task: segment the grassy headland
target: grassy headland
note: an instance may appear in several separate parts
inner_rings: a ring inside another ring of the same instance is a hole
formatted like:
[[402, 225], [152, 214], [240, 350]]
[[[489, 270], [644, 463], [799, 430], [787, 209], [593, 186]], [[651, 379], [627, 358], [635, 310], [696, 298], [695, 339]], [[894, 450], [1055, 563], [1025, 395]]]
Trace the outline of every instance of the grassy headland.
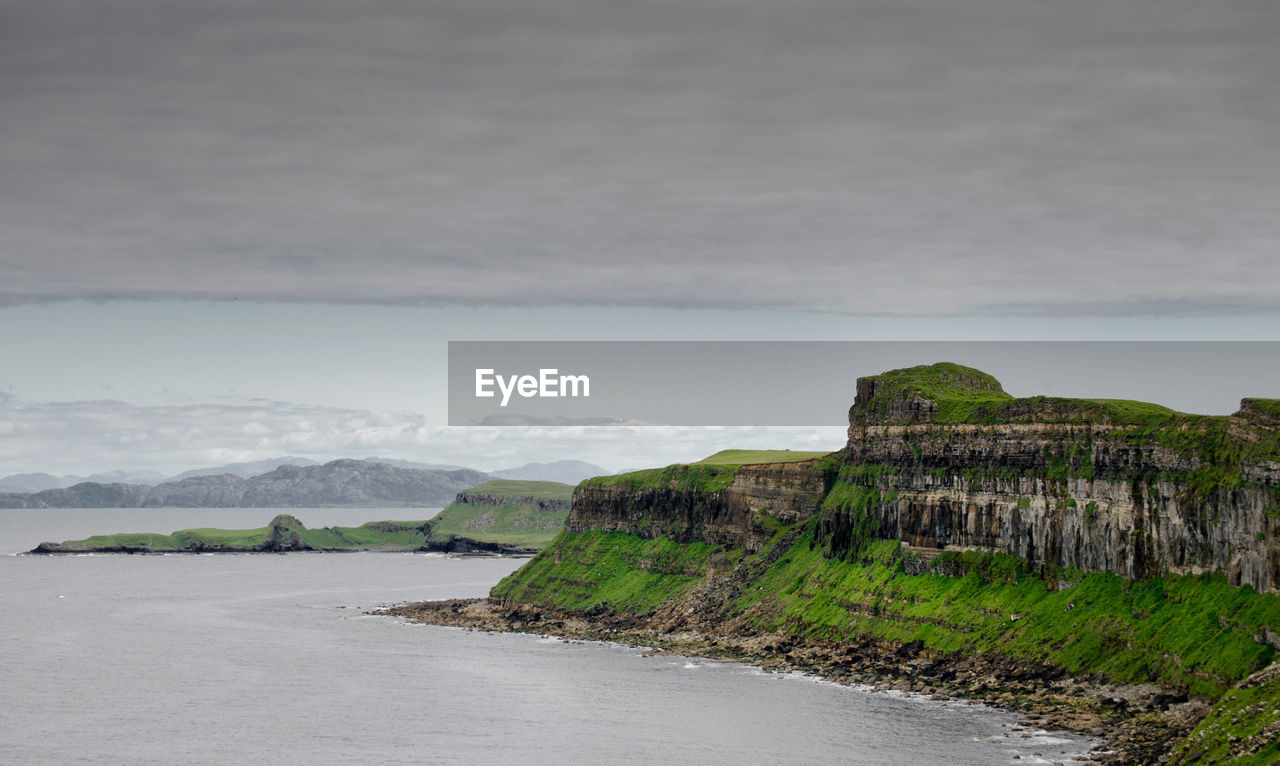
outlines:
[[574, 487], [558, 482], [496, 479], [460, 493], [455, 501], [430, 520], [435, 535], [453, 535], [488, 541], [541, 549], [547, 545], [563, 527]]

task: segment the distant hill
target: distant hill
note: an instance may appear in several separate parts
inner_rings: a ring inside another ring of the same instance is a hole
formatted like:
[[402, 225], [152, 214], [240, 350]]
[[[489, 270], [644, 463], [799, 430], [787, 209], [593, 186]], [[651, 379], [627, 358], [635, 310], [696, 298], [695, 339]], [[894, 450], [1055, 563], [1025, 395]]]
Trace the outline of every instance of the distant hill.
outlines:
[[488, 480], [488, 474], [468, 469], [448, 471], [408, 469], [377, 462], [344, 459], [313, 466], [284, 465], [266, 473], [246, 478], [227, 473], [213, 476], [195, 476], [154, 486], [134, 484], [85, 482], [73, 486], [30, 493], [0, 494], [0, 507], [21, 508], [66, 507], [297, 507], [320, 506], [441, 506], [449, 502], [458, 492]]
[[0, 492], [18, 493], [36, 492], [68, 485], [61, 478], [45, 473], [24, 473], [22, 474], [15, 474], [0, 478]]
[[46, 473], [33, 473], [15, 474], [0, 478], [0, 493], [28, 493], [70, 486], [88, 481], [100, 483], [116, 483], [125, 482], [141, 484], [153, 484], [165, 479], [164, 474], [152, 471], [129, 471], [115, 470], [86, 476], [70, 475], [56, 476]]
[[123, 470], [112, 470], [83, 477], [73, 476], [67, 476], [62, 478], [70, 482], [62, 486], [70, 486], [75, 483], [80, 483], [86, 481], [102, 483], [121, 483], [154, 484], [165, 480], [165, 475], [159, 472], [146, 470], [127, 471]]
[[545, 547], [562, 529], [569, 510], [574, 487], [565, 483], [542, 481], [496, 479], [460, 492], [452, 503], [431, 520], [433, 532], [438, 535], [451, 535], [486, 541], [538, 548]]
[[285, 456], [256, 461], [231, 463], [216, 467], [209, 467], [187, 470], [164, 480], [168, 482], [174, 482], [189, 478], [200, 476], [214, 476], [224, 474], [230, 474], [244, 478], [248, 478], [268, 472], [284, 465], [309, 466], [320, 465], [317, 461], [308, 458], [295, 456]]
[[558, 482], [574, 485], [587, 478], [610, 474], [611, 472], [597, 465], [577, 460], [561, 460], [548, 463], [528, 463], [518, 467], [499, 470], [491, 472], [493, 476], [505, 479], [517, 479]]

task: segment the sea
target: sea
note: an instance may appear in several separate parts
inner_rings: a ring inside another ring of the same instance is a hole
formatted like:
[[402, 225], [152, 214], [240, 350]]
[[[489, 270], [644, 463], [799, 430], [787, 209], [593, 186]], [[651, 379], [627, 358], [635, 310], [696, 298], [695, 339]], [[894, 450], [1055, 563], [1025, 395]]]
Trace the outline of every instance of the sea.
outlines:
[[[92, 534], [204, 527], [247, 528], [268, 524], [273, 509], [5, 509], [0, 518], [0, 764], [410, 764], [865, 764], [869, 766], [1070, 763], [1096, 746], [1089, 738], [1020, 725], [1018, 716], [980, 704], [842, 686], [797, 673], [768, 673], [750, 665], [647, 653], [640, 647], [418, 625], [365, 611], [408, 601], [481, 596], [524, 560], [399, 553], [334, 553], [21, 556], [39, 542], [82, 538]], [[431, 517], [434, 509], [289, 509], [308, 526], [357, 525], [370, 520]]]

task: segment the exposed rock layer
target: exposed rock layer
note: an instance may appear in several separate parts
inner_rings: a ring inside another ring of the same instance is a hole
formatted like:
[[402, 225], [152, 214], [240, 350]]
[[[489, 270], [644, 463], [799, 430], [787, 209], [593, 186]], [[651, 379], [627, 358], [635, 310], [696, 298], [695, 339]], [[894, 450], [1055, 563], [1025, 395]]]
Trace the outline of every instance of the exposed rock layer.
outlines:
[[773, 527], [818, 516], [833, 555], [845, 555], [865, 537], [897, 538], [925, 559], [944, 551], [978, 550], [1020, 556], [1035, 564], [1116, 573], [1126, 577], [1220, 571], [1234, 584], [1274, 593], [1280, 586], [1280, 460], [1238, 458], [1261, 440], [1275, 440], [1280, 421], [1275, 401], [1247, 399], [1231, 419], [1193, 417], [1158, 434], [1099, 416], [1099, 400], [1011, 399], [990, 376], [961, 381], [999, 408], [1000, 421], [943, 422], [939, 403], [914, 390], [888, 392], [879, 378], [861, 378], [850, 417], [849, 446], [821, 461], [742, 467], [725, 490], [707, 491], [673, 482], [670, 486], [584, 485], [576, 491], [566, 529], [620, 531], [645, 537], [664, 535], [681, 542], [700, 540], [755, 550], [771, 536]]
[[567, 510], [570, 506], [570, 501], [566, 499], [548, 498], [539, 498], [531, 496], [522, 496], [464, 492], [459, 492], [453, 502], [466, 505], [482, 505], [503, 506], [507, 505], [528, 506], [544, 511], [557, 510]]
[[568, 531], [619, 531], [648, 538], [665, 535], [679, 542], [702, 540], [716, 544], [731, 544], [755, 551], [773, 535], [767, 516], [787, 524], [806, 519], [815, 513], [824, 493], [824, 478], [815, 461], [744, 466], [737, 471], [731, 484], [723, 491], [711, 492], [672, 488], [633, 489], [623, 486], [580, 486], [575, 492], [566, 527]]

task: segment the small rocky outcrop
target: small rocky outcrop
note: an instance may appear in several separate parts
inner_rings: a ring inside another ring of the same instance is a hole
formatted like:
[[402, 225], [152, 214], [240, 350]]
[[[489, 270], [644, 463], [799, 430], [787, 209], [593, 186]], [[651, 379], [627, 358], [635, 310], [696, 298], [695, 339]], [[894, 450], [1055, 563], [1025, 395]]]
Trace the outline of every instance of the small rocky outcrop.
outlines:
[[280, 514], [275, 517], [270, 524], [267, 539], [259, 548], [264, 551], [275, 552], [304, 551], [313, 549], [303, 540], [302, 533], [306, 528], [300, 520], [290, 514]]

